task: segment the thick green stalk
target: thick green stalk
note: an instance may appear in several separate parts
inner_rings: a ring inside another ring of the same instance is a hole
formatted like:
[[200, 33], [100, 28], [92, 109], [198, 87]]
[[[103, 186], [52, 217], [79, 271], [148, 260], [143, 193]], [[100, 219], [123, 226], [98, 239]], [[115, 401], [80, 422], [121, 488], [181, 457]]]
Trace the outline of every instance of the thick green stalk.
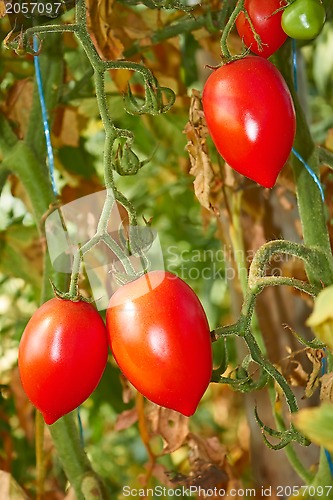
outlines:
[[72, 413], [63, 417], [51, 426], [50, 430], [53, 440], [56, 445], [57, 451], [67, 476], [75, 492], [77, 500], [106, 499], [109, 497], [104, 484], [93, 470], [87, 456], [82, 448], [77, 427], [74, 420], [74, 414]]
[[[296, 186], [297, 199], [302, 226], [305, 246], [316, 247], [326, 254], [327, 260], [327, 265], [323, 267], [319, 274], [310, 266], [306, 266], [306, 270], [311, 283], [315, 285], [328, 285], [333, 283], [333, 263], [324, 205], [318, 187], [313, 181], [302, 164], [297, 158], [293, 156], [292, 164]], [[319, 162], [315, 150], [315, 146], [313, 142], [302, 105], [294, 85], [291, 63], [291, 42], [287, 42], [284, 46], [276, 55], [274, 61], [282, 73], [291, 91], [295, 105], [297, 120], [297, 130], [294, 147], [312, 169], [317, 176], [319, 176]], [[332, 480], [324, 450], [321, 449], [320, 461], [317, 473], [312, 484], [316, 487], [326, 485], [331, 486]], [[332, 498], [331, 494], [326, 498]]]
[[[304, 245], [311, 247], [316, 247], [326, 254], [327, 260], [326, 264], [321, 270], [319, 274], [317, 269], [315, 270], [308, 266], [306, 268], [309, 279], [312, 284], [323, 285], [327, 285], [333, 283], [333, 261], [329, 238], [325, 213], [325, 208], [318, 187], [314, 182], [302, 163], [292, 154], [292, 164], [296, 186], [296, 191], [300, 217], [303, 231]], [[285, 43], [282, 49], [276, 53], [274, 61], [284, 77], [290, 89], [294, 102], [297, 120], [297, 128], [294, 146], [295, 149], [309, 165], [317, 176], [319, 176], [319, 164], [318, 159], [315, 153], [315, 147], [300, 99], [295, 89], [293, 78], [293, 72], [291, 60], [291, 41]]]

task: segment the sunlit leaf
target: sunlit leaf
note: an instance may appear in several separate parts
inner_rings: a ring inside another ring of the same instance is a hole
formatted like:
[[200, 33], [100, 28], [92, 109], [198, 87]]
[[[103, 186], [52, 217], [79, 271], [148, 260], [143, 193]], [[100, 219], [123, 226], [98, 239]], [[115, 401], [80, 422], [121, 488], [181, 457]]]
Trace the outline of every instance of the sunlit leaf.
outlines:
[[293, 420], [295, 427], [301, 431], [305, 436], [318, 445], [323, 446], [330, 451], [333, 452], [333, 405], [329, 403], [324, 403], [320, 406], [315, 408], [302, 409], [294, 416]]

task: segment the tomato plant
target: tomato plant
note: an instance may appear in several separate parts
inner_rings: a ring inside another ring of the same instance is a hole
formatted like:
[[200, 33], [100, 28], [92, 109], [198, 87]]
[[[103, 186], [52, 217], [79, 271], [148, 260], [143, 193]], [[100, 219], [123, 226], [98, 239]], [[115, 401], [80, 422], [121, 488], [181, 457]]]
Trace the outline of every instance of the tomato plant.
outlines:
[[242, 39], [245, 45], [253, 52], [266, 58], [273, 54], [285, 41], [287, 37], [281, 26], [282, 11], [275, 12], [281, 7], [281, 0], [245, 0], [244, 5], [256, 33], [260, 37], [261, 45], [259, 45], [255, 35], [248, 20], [245, 15], [244, 11], [240, 12], [236, 20], [236, 27], [239, 35]]
[[58, 419], [76, 408], [87, 399], [97, 386], [107, 363], [108, 351], [108, 344], [106, 330], [103, 320], [93, 306], [84, 302], [74, 302], [57, 298], [53, 298], [42, 305], [33, 315], [27, 325], [22, 336], [19, 347], [18, 364], [23, 387], [30, 400], [42, 413], [46, 423], [50, 425]]
[[248, 56], [221, 66], [210, 75], [204, 86], [202, 100], [205, 117], [210, 134], [220, 154], [231, 167], [245, 176], [268, 188], [273, 186], [279, 173], [285, 164], [290, 153], [295, 135], [296, 124], [295, 113], [292, 98], [284, 79], [274, 65], [267, 60], [257, 56]]
[[281, 22], [284, 32], [290, 37], [301, 40], [312, 40], [319, 34], [323, 27], [326, 19], [326, 12], [321, 0], [296, 0], [285, 8], [283, 12]]
[[187, 416], [193, 414], [210, 381], [212, 372], [212, 352], [209, 325], [201, 303], [192, 289], [182, 280], [171, 273], [162, 271], [152, 271], [118, 289], [111, 298], [106, 317], [106, 322], [112, 352], [121, 370], [131, 383], [146, 397], [157, 404], [177, 411]]

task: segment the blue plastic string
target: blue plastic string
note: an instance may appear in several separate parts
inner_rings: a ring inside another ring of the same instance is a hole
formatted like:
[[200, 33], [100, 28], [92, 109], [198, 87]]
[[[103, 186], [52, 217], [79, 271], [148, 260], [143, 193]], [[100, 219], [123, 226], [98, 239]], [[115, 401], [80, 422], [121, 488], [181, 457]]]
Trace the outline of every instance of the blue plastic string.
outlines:
[[324, 192], [320, 182], [317, 176], [313, 171], [311, 168], [297, 151], [293, 148], [292, 147], [292, 151], [293, 153], [300, 162], [304, 165], [306, 169], [313, 179], [314, 181], [317, 185], [319, 189], [322, 201], [324, 201]]
[[[293, 148], [292, 147], [292, 151], [294, 154], [298, 159], [305, 167], [317, 185], [320, 191], [322, 201], [324, 201], [324, 193], [319, 179], [308, 164], [305, 161], [297, 151]], [[297, 93], [298, 89], [297, 66], [297, 61], [296, 40], [292, 38], [292, 55], [293, 67], [294, 83], [294, 87]]]
[[[43, 88], [39, 59], [38, 55], [34, 55], [34, 62], [36, 78], [37, 85], [41, 108], [44, 132], [45, 136], [47, 150], [48, 164], [50, 177], [53, 191], [56, 197], [58, 194], [55, 179], [54, 173], [55, 169], [54, 158], [49, 125], [48, 116]], [[84, 447], [84, 438], [83, 427], [80, 412], [80, 408], [78, 408], [77, 411], [78, 424], [80, 437], [81, 446]], [[37, 54], [39, 49], [38, 45], [38, 37], [35, 35], [33, 39], [33, 48], [35, 53]]]
[[[50, 176], [53, 192], [57, 197], [58, 193], [55, 181], [54, 172], [55, 168], [54, 163], [54, 158], [49, 125], [48, 116], [45, 100], [42, 81], [39, 59], [38, 55], [34, 55], [34, 62], [36, 77], [36, 79], [39, 96], [42, 114], [43, 125], [46, 142], [48, 162]], [[38, 45], [38, 37], [35, 35], [33, 39], [33, 48], [35, 53], [37, 53], [39, 48]]]

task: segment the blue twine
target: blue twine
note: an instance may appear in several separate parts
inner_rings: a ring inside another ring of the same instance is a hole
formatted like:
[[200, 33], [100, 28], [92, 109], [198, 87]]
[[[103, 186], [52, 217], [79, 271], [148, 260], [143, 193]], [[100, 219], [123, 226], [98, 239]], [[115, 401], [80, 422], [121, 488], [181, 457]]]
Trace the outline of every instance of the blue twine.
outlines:
[[318, 187], [319, 189], [322, 201], [324, 201], [324, 192], [320, 182], [316, 174], [315, 174], [311, 168], [305, 161], [299, 153], [293, 148], [292, 147], [292, 151], [293, 153], [296, 157], [305, 167], [308, 172], [311, 176]]
[[[55, 167], [54, 162], [54, 158], [49, 125], [48, 119], [48, 115], [44, 96], [42, 80], [39, 59], [38, 55], [34, 55], [34, 62], [36, 77], [36, 79], [39, 96], [42, 114], [43, 125], [46, 142], [48, 162], [50, 177], [53, 191], [56, 197], [58, 194], [54, 174]], [[33, 48], [35, 53], [39, 52], [38, 51], [38, 37], [35, 35], [33, 39]]]
[[[293, 147], [292, 151], [299, 161], [304, 165], [308, 172], [311, 176], [318, 187], [320, 192], [322, 201], [324, 201], [324, 194], [320, 181], [317, 176], [310, 167], [301, 156]], [[293, 68], [294, 82], [294, 86], [297, 93], [298, 90], [297, 66], [297, 64], [296, 39], [292, 39], [292, 52]]]
[[[44, 94], [41, 73], [39, 59], [38, 55], [34, 55], [34, 62], [36, 77], [36, 79], [39, 96], [42, 114], [43, 125], [46, 143], [47, 150], [48, 164], [50, 177], [53, 191], [56, 197], [58, 194], [54, 174], [55, 168], [53, 151], [47, 111]], [[77, 408], [77, 414], [81, 446], [84, 447], [84, 438], [83, 427], [80, 412], [80, 408]], [[37, 54], [39, 48], [38, 45], [38, 39], [36, 34], [33, 39], [33, 48], [35, 53]]]

